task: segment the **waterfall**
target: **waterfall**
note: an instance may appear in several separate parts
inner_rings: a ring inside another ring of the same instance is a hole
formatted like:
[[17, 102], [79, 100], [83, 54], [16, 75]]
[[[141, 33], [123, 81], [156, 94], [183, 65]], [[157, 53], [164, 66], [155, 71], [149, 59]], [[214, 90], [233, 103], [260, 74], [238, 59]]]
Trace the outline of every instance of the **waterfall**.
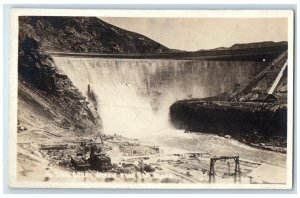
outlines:
[[151, 107], [150, 103], [147, 99], [142, 97], [138, 95], [132, 85], [123, 83], [96, 83], [94, 84], [90, 84], [90, 92], [94, 95], [97, 102], [98, 106], [97, 110], [102, 117], [104, 133], [109, 134], [120, 134], [127, 137], [134, 137], [145, 138], [150, 136], [154, 131], [158, 131], [166, 127], [167, 123], [165, 122], [168, 120], [160, 120]]
[[152, 59], [131, 59], [88, 57], [73, 57], [53, 56], [56, 66], [61, 70], [66, 73], [76, 87], [93, 103], [102, 118], [104, 133], [113, 134], [120, 134], [128, 136], [141, 137], [145, 137], [149, 134], [158, 133], [162, 133], [163, 129], [170, 127], [168, 123], [168, 116], [169, 106], [177, 100], [191, 98], [202, 98], [217, 95], [234, 87], [236, 82], [240, 84], [249, 81], [254, 75], [265, 67], [266, 63], [239, 61], [214, 61], [192, 60], [174, 60]]

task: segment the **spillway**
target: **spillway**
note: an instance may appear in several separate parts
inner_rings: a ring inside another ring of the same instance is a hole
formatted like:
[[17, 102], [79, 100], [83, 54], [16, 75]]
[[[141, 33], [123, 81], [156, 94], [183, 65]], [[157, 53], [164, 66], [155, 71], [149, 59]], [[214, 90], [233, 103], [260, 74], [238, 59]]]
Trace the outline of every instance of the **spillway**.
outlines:
[[189, 98], [200, 98], [214, 96], [234, 88], [237, 84], [241, 84], [246, 82], [265, 67], [267, 63], [263, 62], [239, 61], [215, 61], [193, 60], [146, 59], [134, 59], [64, 56], [52, 56], [58, 69], [66, 73], [76, 87], [88, 98], [91, 91], [94, 95], [96, 100], [96, 107], [102, 119], [105, 133], [118, 133], [137, 136], [140, 134], [151, 133], [155, 131], [160, 131], [164, 128], [168, 127], [167, 123], [168, 119], [168, 107], [177, 100]]
[[151, 107], [150, 103], [144, 98], [139, 96], [134, 88], [130, 84], [120, 83], [93, 83], [95, 84], [90, 84], [90, 88], [89, 92], [94, 96], [96, 103], [98, 111], [102, 117], [103, 127], [106, 134], [122, 134], [123, 136], [136, 138], [137, 137], [142, 138], [149, 137], [150, 134], [163, 128], [165, 128], [167, 123], [160, 120]]

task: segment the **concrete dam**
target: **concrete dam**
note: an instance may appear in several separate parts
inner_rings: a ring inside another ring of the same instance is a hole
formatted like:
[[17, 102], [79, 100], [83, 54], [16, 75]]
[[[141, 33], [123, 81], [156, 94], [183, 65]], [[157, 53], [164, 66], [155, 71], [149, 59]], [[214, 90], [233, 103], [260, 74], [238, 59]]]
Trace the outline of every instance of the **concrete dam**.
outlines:
[[153, 59], [113, 58], [52, 55], [56, 66], [66, 74], [77, 88], [82, 92], [95, 107], [99, 113], [103, 122], [104, 133], [119, 133], [136, 137], [146, 133], [153, 133], [153, 131], [160, 131], [164, 128], [170, 128], [168, 112], [171, 104], [178, 100], [192, 98], [203, 98], [217, 95], [230, 90], [239, 85], [247, 82], [255, 76], [260, 71], [266, 67], [267, 62], [244, 61], [223, 61], [191, 60]]

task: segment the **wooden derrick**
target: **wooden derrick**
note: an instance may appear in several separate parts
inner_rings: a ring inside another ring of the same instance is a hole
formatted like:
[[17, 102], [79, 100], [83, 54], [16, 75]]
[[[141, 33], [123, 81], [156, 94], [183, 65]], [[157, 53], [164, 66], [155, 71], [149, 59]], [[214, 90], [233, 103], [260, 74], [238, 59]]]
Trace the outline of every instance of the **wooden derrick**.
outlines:
[[241, 180], [241, 176], [239, 160], [239, 156], [223, 156], [219, 157], [215, 157], [210, 159], [210, 163], [209, 178], [209, 183], [215, 182], [215, 170], [214, 166], [217, 161], [220, 160], [234, 160], [235, 164], [234, 175], [234, 182], [237, 182], [237, 176], [240, 182]]

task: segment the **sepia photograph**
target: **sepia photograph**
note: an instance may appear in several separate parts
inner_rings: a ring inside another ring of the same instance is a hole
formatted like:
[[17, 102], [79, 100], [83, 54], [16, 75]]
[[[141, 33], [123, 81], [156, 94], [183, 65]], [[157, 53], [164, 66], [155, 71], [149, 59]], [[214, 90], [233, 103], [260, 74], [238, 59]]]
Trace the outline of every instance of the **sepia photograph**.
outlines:
[[9, 187], [60, 188], [113, 188], [210, 189], [288, 189], [292, 188], [293, 138], [293, 12], [288, 10], [202, 10], [195, 11], [155, 10], [85, 10], [11, 9], [10, 17], [9, 108]]

